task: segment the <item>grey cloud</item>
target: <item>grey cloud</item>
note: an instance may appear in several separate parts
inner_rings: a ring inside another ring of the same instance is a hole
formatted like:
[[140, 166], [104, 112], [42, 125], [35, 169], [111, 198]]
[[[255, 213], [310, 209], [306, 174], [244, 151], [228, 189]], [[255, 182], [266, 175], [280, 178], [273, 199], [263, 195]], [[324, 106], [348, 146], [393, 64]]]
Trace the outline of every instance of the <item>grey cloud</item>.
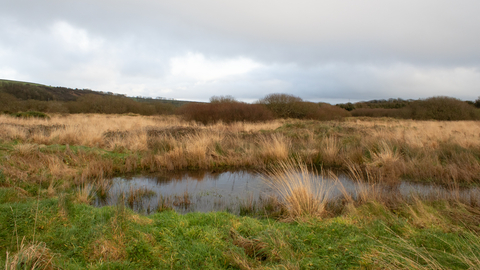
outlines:
[[477, 48], [480, 44], [480, 37], [477, 33], [480, 18], [475, 12], [480, 9], [480, 1], [412, 1], [390, 2], [377, 0], [363, 1], [215, 1], [80, 1], [7, 1], [4, 13], [19, 13], [23, 20], [51, 23], [54, 19], [67, 20], [96, 34], [112, 38], [124, 35], [132, 35], [161, 45], [163, 38], [189, 49], [212, 53], [219, 52], [226, 54], [249, 54], [258, 59], [267, 61], [302, 62], [338, 60], [347, 61], [352, 60], [363, 61], [367, 59], [379, 61], [386, 59], [403, 59], [407, 61], [459, 63], [478, 61], [480, 56]]
[[[171, 1], [88, 0], [84, 1], [48, 0], [43, 1], [7, 0], [2, 2], [0, 14], [0, 76], [14, 72], [19, 79], [72, 87], [85, 87], [128, 94], [206, 100], [212, 95], [229, 94], [245, 100], [254, 100], [272, 92], [290, 92], [306, 99], [321, 100], [369, 99], [394, 97], [417, 98], [435, 95], [448, 95], [468, 99], [478, 96], [480, 56], [480, 37], [477, 33], [480, 26], [480, 2], [475, 0], [456, 1], [436, 0], [416, 1], [412, 0], [398, 1], [368, 0], [364, 1], [315, 1], [311, 0], [289, 1], [284, 0], [244, 1], [191, 0]], [[209, 81], [200, 81], [184, 76], [171, 76], [170, 59], [192, 53], [201, 53], [208, 59], [235, 59], [241, 56], [255, 61], [263, 66], [247, 73]], [[96, 44], [92, 49], [68, 48], [51, 29], [62, 22], [74, 29], [76, 38], [83, 33]]]

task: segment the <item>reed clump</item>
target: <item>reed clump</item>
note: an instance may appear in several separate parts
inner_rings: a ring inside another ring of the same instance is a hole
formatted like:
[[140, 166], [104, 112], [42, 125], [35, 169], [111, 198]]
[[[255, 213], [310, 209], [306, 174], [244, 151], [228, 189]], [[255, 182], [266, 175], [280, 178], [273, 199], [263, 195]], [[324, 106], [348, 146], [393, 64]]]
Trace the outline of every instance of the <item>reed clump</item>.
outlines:
[[274, 134], [270, 136], [263, 136], [259, 138], [258, 143], [258, 154], [259, 158], [267, 162], [278, 161], [282, 161], [287, 159], [289, 155], [290, 147], [290, 141], [281, 134]]
[[84, 184], [84, 185], [77, 188], [76, 198], [76, 202], [79, 203], [89, 204], [93, 199], [94, 195], [94, 186], [91, 184]]
[[131, 186], [130, 187], [127, 197], [126, 195], [126, 201], [131, 208], [142, 203], [142, 199], [145, 198], [151, 197], [156, 195], [156, 193], [152, 190], [147, 187], [133, 188], [135, 187]]
[[54, 264], [53, 260], [55, 256], [46, 246], [45, 242], [40, 242], [26, 243], [25, 238], [23, 238], [21, 242], [17, 252], [14, 254], [10, 254], [7, 252], [5, 267], [6, 270], [23, 269], [43, 269], [52, 270], [57, 268]]
[[191, 195], [187, 192], [189, 191], [185, 191], [183, 194], [179, 195], [175, 195], [173, 201], [173, 205], [176, 206], [182, 207], [186, 209], [187, 208], [192, 204], [191, 197]]
[[293, 220], [311, 217], [316, 218], [323, 218], [326, 214], [326, 205], [329, 198], [330, 186], [329, 188], [323, 178], [314, 173], [310, 172], [306, 164], [299, 162], [294, 159], [290, 159], [279, 163], [267, 171], [264, 179], [279, 195], [289, 215], [285, 218]]

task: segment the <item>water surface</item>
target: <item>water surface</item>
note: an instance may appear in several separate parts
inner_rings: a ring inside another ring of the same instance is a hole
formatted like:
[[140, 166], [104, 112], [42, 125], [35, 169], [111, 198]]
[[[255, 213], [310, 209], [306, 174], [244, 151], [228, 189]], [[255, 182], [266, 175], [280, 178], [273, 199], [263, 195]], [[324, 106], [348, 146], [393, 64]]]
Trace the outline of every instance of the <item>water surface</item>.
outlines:
[[[264, 201], [272, 196], [279, 197], [274, 189], [263, 179], [261, 174], [243, 171], [214, 173], [206, 172], [180, 172], [173, 174], [166, 174], [113, 178], [111, 187], [104, 198], [97, 196], [94, 202], [96, 206], [116, 205], [122, 202], [140, 212], [149, 213], [157, 211], [159, 205], [168, 205], [179, 213], [219, 211], [228, 211], [238, 214], [240, 206], [254, 204]], [[341, 175], [336, 179], [317, 177], [318, 183], [322, 183], [324, 190], [328, 190], [328, 199], [333, 200], [342, 197], [342, 190], [354, 198], [361, 196], [361, 192], [373, 189], [388, 196], [400, 196], [406, 198], [416, 196], [424, 199], [441, 198], [456, 196], [468, 201], [480, 199], [480, 190], [476, 188], [457, 190], [455, 194], [449, 189], [433, 185], [405, 182], [401, 182], [396, 185], [370, 185], [353, 181], [345, 175]]]

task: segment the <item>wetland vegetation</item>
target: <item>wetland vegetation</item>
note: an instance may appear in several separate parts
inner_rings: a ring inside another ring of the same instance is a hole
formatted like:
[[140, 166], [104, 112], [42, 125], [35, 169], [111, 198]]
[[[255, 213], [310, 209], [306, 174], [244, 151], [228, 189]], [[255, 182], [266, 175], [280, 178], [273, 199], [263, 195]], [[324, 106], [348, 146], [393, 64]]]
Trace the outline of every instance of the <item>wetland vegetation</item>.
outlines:
[[[253, 122], [225, 121], [208, 121], [204, 124], [174, 115], [154, 116], [99, 114], [52, 114], [43, 118], [0, 115], [0, 263], [8, 269], [38, 268], [43, 269], [130, 269], [134, 268], [149, 269], [352, 269], [478, 269], [480, 255], [480, 216], [478, 196], [463, 196], [462, 189], [476, 187], [480, 180], [480, 121], [421, 121], [387, 118], [343, 117], [321, 122], [314, 117], [302, 119], [263, 119]], [[184, 206], [195, 202], [190, 193], [161, 198], [150, 215], [135, 212], [131, 208], [138, 200], [153, 195], [149, 188], [127, 190], [122, 202], [109, 206], [94, 207], [95, 198], [106, 196], [113, 185], [112, 177], [185, 171], [193, 172], [256, 171], [274, 187], [278, 196], [258, 205], [246, 197], [241, 206], [241, 212], [195, 212], [182, 214], [172, 211], [172, 205]], [[322, 177], [332, 179], [345, 174], [360, 184], [355, 197], [345, 192], [331, 200], [326, 199], [333, 190], [318, 179]], [[437, 196], [402, 196], [396, 188], [403, 181], [438, 185], [449, 190]]]

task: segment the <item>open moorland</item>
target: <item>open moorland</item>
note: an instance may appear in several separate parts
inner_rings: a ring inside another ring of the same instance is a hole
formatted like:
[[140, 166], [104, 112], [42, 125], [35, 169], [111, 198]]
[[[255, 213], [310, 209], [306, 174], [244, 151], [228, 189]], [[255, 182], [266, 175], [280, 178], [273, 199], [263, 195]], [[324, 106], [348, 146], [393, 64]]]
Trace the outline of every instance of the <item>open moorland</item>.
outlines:
[[[80, 268], [99, 269], [325, 269], [478, 269], [480, 264], [480, 197], [459, 197], [461, 189], [476, 189], [480, 181], [480, 121], [427, 121], [387, 118], [350, 117], [327, 121], [312, 119], [283, 119], [259, 120], [255, 123], [235, 121], [201, 124], [179, 116], [158, 116], [87, 114], [52, 114], [48, 118], [0, 116], [0, 262], [7, 269], [76, 269]], [[178, 214], [167, 205], [159, 205], [156, 213], [149, 215], [136, 213], [123, 203], [99, 208], [91, 205], [93, 198], [108, 192], [113, 176], [184, 171], [220, 171], [243, 170], [261, 172], [277, 191], [278, 196], [254, 207], [240, 216], [224, 212]], [[346, 193], [331, 200], [315, 174], [334, 179], [340, 175], [346, 175], [369, 188], [358, 190], [357, 197]], [[396, 190], [402, 181], [439, 185], [450, 192], [434, 197], [411, 196], [403, 198]]]

